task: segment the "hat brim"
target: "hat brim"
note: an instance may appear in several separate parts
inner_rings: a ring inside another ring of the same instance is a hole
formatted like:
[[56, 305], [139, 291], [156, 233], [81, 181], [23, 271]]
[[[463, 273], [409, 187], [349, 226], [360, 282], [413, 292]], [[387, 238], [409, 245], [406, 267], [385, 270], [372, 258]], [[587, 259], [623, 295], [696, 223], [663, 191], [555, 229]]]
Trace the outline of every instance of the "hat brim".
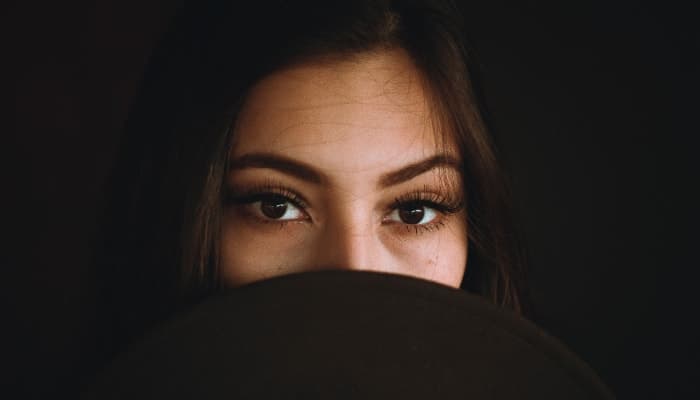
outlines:
[[89, 391], [87, 398], [144, 398], [191, 399], [284, 398], [479, 399], [612, 399], [611, 393], [591, 369], [563, 345], [530, 322], [513, 313], [488, 303], [481, 297], [429, 281], [393, 274], [333, 270], [287, 275], [258, 282], [227, 291], [196, 306], [169, 322], [153, 330], [146, 339], [115, 360]]

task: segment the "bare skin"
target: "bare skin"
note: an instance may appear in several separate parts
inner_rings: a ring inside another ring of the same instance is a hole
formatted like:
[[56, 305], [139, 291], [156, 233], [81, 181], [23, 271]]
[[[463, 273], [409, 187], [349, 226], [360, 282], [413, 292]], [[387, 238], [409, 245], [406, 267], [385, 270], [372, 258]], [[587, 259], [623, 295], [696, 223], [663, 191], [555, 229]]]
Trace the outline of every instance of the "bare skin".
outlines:
[[236, 125], [235, 142], [230, 155], [231, 167], [226, 179], [229, 194], [226, 207], [222, 239], [222, 260], [224, 281], [231, 287], [275, 276], [320, 269], [368, 270], [412, 276], [458, 288], [465, 273], [467, 254], [467, 232], [459, 154], [440, 145], [417, 69], [402, 50], [386, 50], [340, 61], [328, 61], [296, 65], [268, 76], [253, 88]]

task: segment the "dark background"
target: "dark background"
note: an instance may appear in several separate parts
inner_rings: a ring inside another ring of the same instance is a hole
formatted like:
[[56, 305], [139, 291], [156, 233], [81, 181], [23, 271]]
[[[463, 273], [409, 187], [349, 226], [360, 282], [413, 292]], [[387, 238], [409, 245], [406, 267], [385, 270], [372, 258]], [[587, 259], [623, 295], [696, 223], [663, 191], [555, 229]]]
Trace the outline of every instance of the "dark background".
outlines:
[[[698, 355], [695, 340], [697, 258], [695, 254], [697, 163], [697, 74], [700, 37], [692, 7], [678, 3], [605, 1], [497, 1], [462, 2], [471, 41], [482, 66], [484, 86], [497, 144], [511, 176], [518, 210], [532, 259], [531, 286], [540, 325], [570, 346], [624, 399], [692, 398], [698, 395]], [[175, 8], [173, 2], [157, 1], [17, 2], [2, 6], [1, 34], [4, 96], [11, 111], [2, 123], [3, 221], [2, 282], [2, 349], [1, 394], [40, 399], [71, 387], [80, 360], [89, 353], [95, 292], [89, 257], [104, 180], [117, 149], [121, 129], [151, 48], [162, 33]]]

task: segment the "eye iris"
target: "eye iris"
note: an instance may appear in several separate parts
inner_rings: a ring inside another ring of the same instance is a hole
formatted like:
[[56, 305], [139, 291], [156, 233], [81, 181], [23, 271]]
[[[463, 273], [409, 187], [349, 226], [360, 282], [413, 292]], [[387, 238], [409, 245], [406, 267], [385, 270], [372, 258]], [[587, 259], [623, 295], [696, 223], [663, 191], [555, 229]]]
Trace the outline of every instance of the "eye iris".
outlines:
[[420, 206], [409, 206], [411, 207], [404, 208], [399, 210], [399, 216], [402, 222], [409, 224], [417, 224], [423, 219], [425, 212], [424, 207]]
[[261, 210], [264, 215], [269, 218], [276, 219], [282, 217], [285, 213], [288, 207], [287, 202], [281, 199], [269, 199], [261, 201]]

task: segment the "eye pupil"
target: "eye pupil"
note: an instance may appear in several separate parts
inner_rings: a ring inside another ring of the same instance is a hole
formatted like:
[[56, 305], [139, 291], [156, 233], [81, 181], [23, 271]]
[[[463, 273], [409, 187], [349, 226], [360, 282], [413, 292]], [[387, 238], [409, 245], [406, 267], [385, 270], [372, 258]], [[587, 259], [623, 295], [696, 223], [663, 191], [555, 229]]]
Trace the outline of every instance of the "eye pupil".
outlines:
[[264, 215], [269, 218], [276, 219], [282, 217], [285, 213], [288, 207], [287, 202], [282, 199], [271, 199], [261, 200], [261, 210]]
[[409, 224], [417, 224], [423, 219], [425, 212], [424, 207], [420, 206], [411, 206], [404, 209], [399, 209], [399, 216], [402, 222]]

